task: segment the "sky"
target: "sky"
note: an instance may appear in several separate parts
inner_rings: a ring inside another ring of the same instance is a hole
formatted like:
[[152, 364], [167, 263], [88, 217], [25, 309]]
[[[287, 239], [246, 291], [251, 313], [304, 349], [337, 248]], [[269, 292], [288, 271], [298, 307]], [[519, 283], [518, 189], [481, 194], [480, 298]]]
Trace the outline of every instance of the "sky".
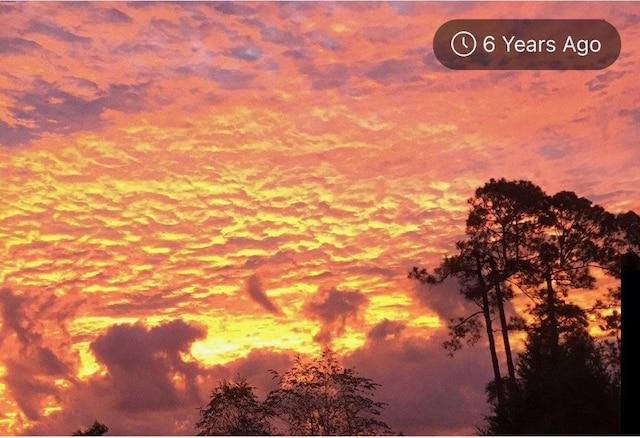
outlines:
[[[469, 197], [490, 178], [529, 179], [550, 194], [568, 189], [616, 213], [640, 210], [639, 85], [640, 3], [628, 2], [175, 2], [0, 2], [0, 297], [0, 435], [66, 435], [98, 419], [116, 435], [194, 435], [198, 411], [219, 381], [241, 373], [262, 397], [274, 386], [268, 369], [286, 371], [295, 353], [315, 355], [326, 345], [338, 352], [341, 362], [380, 384], [375, 398], [388, 404], [381, 417], [393, 430], [409, 435], [473, 435], [488, 411], [484, 389], [493, 375], [486, 346], [465, 347], [452, 358], [443, 348], [449, 319], [473, 310], [460, 299], [454, 283], [427, 290], [406, 277], [412, 266], [434, 268], [463, 235]], [[432, 52], [432, 37], [441, 24], [455, 18], [591, 18], [608, 20], [621, 34], [622, 50], [617, 62], [603, 71], [452, 71], [440, 65]], [[603, 289], [576, 292], [569, 297], [586, 306], [602, 295]]]

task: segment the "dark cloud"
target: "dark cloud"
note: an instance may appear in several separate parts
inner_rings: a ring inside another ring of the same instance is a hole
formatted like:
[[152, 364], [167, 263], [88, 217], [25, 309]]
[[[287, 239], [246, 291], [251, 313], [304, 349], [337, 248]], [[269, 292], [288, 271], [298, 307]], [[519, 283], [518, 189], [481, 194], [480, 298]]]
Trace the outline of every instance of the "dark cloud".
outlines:
[[303, 48], [295, 48], [293, 49], [287, 50], [283, 52], [283, 55], [294, 59], [304, 59], [309, 57], [309, 51]]
[[22, 6], [24, 6], [17, 2], [15, 3], [1, 3], [0, 6], [0, 13], [6, 14], [20, 12], [22, 11]]
[[595, 77], [587, 82], [586, 83], [587, 88], [591, 92], [601, 91], [609, 86], [609, 84], [623, 77], [626, 73], [623, 71], [609, 71], [596, 75]]
[[43, 336], [43, 323], [52, 322], [66, 333], [64, 326], [67, 320], [72, 317], [82, 301], [70, 299], [67, 303], [62, 302], [53, 294], [48, 295], [42, 294], [35, 295], [17, 294], [8, 288], [2, 288], [0, 292], [0, 313], [3, 322], [0, 331], [0, 348], [7, 337], [15, 334], [23, 353], [30, 345], [40, 347], [44, 341]]
[[335, 288], [329, 289], [321, 290], [308, 301], [304, 304], [304, 312], [312, 318], [320, 321], [322, 325], [321, 329], [313, 339], [322, 344], [329, 344], [334, 337], [343, 335], [346, 329], [348, 320], [358, 319], [360, 310], [367, 306], [368, 300], [363, 294], [357, 291], [342, 291]]
[[27, 32], [35, 33], [45, 35], [64, 42], [71, 43], [89, 43], [93, 40], [89, 37], [85, 37], [72, 33], [63, 27], [38, 20], [30, 20], [26, 27]]
[[263, 290], [261, 284], [260, 280], [258, 276], [254, 274], [247, 279], [246, 286], [247, 291], [252, 300], [253, 300], [262, 306], [266, 310], [274, 315], [278, 315], [282, 314], [281, 310], [271, 301]]
[[229, 49], [225, 51], [225, 54], [231, 57], [247, 61], [254, 61], [262, 57], [263, 52], [258, 46], [252, 46], [245, 45], [241, 46], [237, 46]]
[[[73, 355], [62, 356], [63, 349], [68, 346], [70, 341], [66, 327], [66, 321], [73, 316], [80, 302], [76, 301], [63, 303], [54, 295], [49, 296], [17, 294], [8, 288], [0, 290], [0, 314], [2, 318], [2, 327], [0, 331], [0, 349], [6, 369], [4, 380], [7, 389], [12, 394], [18, 406], [29, 420], [40, 420], [44, 402], [49, 397], [59, 397], [61, 390], [55, 379], [62, 379], [75, 383], [75, 368], [77, 364]], [[58, 329], [59, 337], [44, 337], [45, 327]]]
[[347, 83], [350, 77], [349, 70], [345, 64], [333, 63], [320, 67], [310, 66], [305, 66], [300, 69], [301, 73], [308, 75], [312, 81], [312, 88], [315, 90], [322, 90], [341, 87]]
[[622, 30], [624, 30], [630, 27], [640, 24], [640, 14], [636, 13], [623, 13], [622, 15], [623, 19], [623, 23], [620, 25], [616, 25], [617, 29]]
[[265, 27], [261, 29], [261, 36], [264, 41], [272, 43], [289, 47], [297, 46], [302, 44], [303, 40], [298, 36], [291, 33], [283, 30], [277, 27]]
[[131, 113], [141, 111], [149, 105], [146, 99], [150, 82], [135, 84], [110, 84], [99, 100], [102, 105], [107, 108], [127, 113]]
[[365, 12], [375, 10], [380, 8], [385, 3], [376, 1], [372, 2], [364, 1], [362, 2], [343, 2], [339, 3], [340, 7], [343, 7], [352, 11], [359, 12]]
[[320, 46], [320, 47], [334, 51], [342, 51], [342, 45], [334, 39], [330, 37], [327, 33], [322, 31], [317, 30], [305, 34], [305, 37], [312, 43]]
[[553, 127], [548, 127], [543, 129], [543, 131], [539, 140], [540, 145], [537, 149], [537, 153], [550, 160], [555, 160], [564, 158], [574, 152], [581, 145], [578, 145], [575, 139], [563, 132]]
[[377, 44], [379, 43], [384, 44], [392, 43], [403, 35], [404, 29], [401, 27], [373, 26], [362, 27], [358, 32], [358, 37], [363, 38], [372, 43]]
[[280, 70], [280, 65], [274, 61], [272, 60], [267, 60], [260, 66], [261, 70], [268, 72], [274, 72]]
[[[110, 84], [105, 91], [97, 92], [95, 98], [80, 97], [63, 90], [57, 84], [38, 79], [26, 93], [11, 92], [12, 96], [15, 100], [15, 105], [7, 107], [17, 122], [12, 125], [0, 120], [0, 145], [9, 146], [23, 144], [40, 137], [44, 133], [53, 133], [64, 134], [95, 129], [103, 126], [104, 122], [101, 116], [106, 109], [110, 109], [130, 113], [142, 110], [148, 104], [146, 97], [149, 83], [136, 84], [132, 85], [124, 84]], [[92, 82], [84, 80], [83, 84], [90, 87]], [[72, 80], [78, 84], [78, 79]]]
[[39, 44], [33, 41], [17, 37], [2, 37], [0, 40], [0, 54], [24, 54], [36, 49], [40, 49], [41, 47]]
[[207, 6], [212, 8], [221, 13], [225, 15], [243, 15], [243, 16], [255, 14], [256, 13], [256, 9], [245, 4], [236, 2], [229, 2], [223, 1], [221, 2], [216, 2], [208, 3]]
[[640, 123], [640, 108], [634, 108], [632, 109], [624, 109], [620, 110], [618, 114], [623, 117], [627, 117], [631, 119], [633, 123], [637, 124]]
[[116, 8], [104, 8], [99, 6], [101, 6], [100, 2], [74, 2], [73, 5], [68, 6], [68, 8], [79, 9], [84, 9], [83, 13], [86, 14], [89, 23], [98, 23], [121, 24], [129, 24], [133, 22], [133, 19], [127, 14]]
[[433, 311], [437, 313], [440, 318], [445, 321], [449, 321], [453, 318], [464, 317], [478, 311], [478, 307], [472, 302], [462, 299], [459, 285], [455, 279], [446, 279], [443, 283], [436, 285], [423, 285], [416, 281], [413, 296], [418, 302]]
[[102, 104], [99, 99], [87, 99], [73, 95], [60, 89], [54, 84], [38, 80], [30, 91], [23, 94], [15, 94], [17, 105], [9, 108], [17, 120], [27, 120], [32, 122], [34, 132], [47, 132], [68, 133], [79, 130], [96, 128], [101, 122], [99, 117], [103, 110]]
[[130, 1], [126, 3], [128, 8], [137, 9], [143, 9], [155, 7], [158, 3], [155, 1], [139, 0], [133, 0], [135, 1]]
[[396, 432], [411, 435], [429, 436], [434, 435], [473, 435], [477, 432], [476, 425], [481, 425], [488, 410], [484, 388], [491, 379], [491, 367], [487, 352], [480, 345], [460, 351], [452, 359], [441, 346], [446, 337], [445, 330], [437, 329], [425, 334], [429, 337], [405, 336], [400, 324], [390, 321], [383, 321], [370, 332], [366, 344], [344, 358], [346, 366], [355, 366], [357, 373], [381, 385], [376, 392], [376, 400], [387, 403], [380, 417]]
[[208, 77], [217, 83], [220, 88], [230, 90], [245, 89], [249, 87], [254, 76], [253, 74], [244, 72], [244, 71], [237, 69], [214, 68], [210, 70]]
[[571, 150], [570, 146], [565, 145], [557, 144], [559, 145], [553, 144], [550, 144], [542, 146], [537, 150], [540, 154], [550, 159], [555, 160], [564, 158]]
[[394, 9], [398, 15], [404, 16], [411, 15], [415, 13], [415, 6], [412, 2], [398, 1], [394, 1], [388, 3], [390, 7]]
[[[115, 398], [115, 408], [123, 412], [141, 412], [169, 410], [199, 402], [199, 396], [196, 381], [201, 369], [196, 362], [188, 362], [183, 359], [181, 354], [188, 353], [192, 342], [205, 337], [206, 331], [203, 327], [192, 325], [179, 319], [148, 329], [140, 323], [134, 325], [126, 324], [112, 326], [92, 343], [90, 348], [98, 361], [107, 367], [108, 375], [107, 380]], [[172, 378], [177, 372], [185, 382], [183, 389], [176, 388]]]
[[157, 42], [144, 42], [144, 40], [135, 40], [133, 41], [129, 41], [116, 46], [113, 50], [113, 54], [126, 55], [138, 55], [149, 52], [158, 55], [162, 55], [167, 52], [163, 48], [162, 44], [158, 44]]
[[31, 323], [23, 324], [23, 320], [27, 317], [24, 313], [23, 307], [26, 301], [25, 297], [19, 295], [15, 295], [12, 290], [5, 288], [0, 291], [0, 306], [2, 318], [2, 327], [0, 331], [0, 345], [11, 332], [15, 333], [18, 339], [19, 343], [23, 346], [29, 345], [33, 341], [39, 340], [42, 337], [37, 333], [33, 333], [30, 329]]
[[279, 2], [275, 2], [279, 10], [279, 15], [282, 20], [303, 20], [308, 17], [316, 16], [324, 12], [317, 11], [318, 8], [321, 7], [323, 2], [305, 1], [283, 1]]
[[381, 62], [372, 69], [367, 72], [366, 75], [377, 82], [384, 84], [388, 84], [396, 82], [414, 82], [422, 79], [412, 71], [414, 67], [412, 62], [408, 60], [389, 59]]
[[434, 71], [446, 71], [446, 67], [444, 67], [442, 63], [440, 63], [432, 50], [428, 50], [422, 57], [422, 62], [429, 70]]
[[146, 42], [151, 42], [158, 45], [161, 50], [160, 56], [164, 57], [173, 52], [178, 57], [178, 52], [171, 49], [174, 44], [179, 44], [189, 42], [194, 43], [201, 40], [208, 32], [206, 25], [182, 20], [177, 22], [169, 19], [153, 17], [146, 26], [142, 28], [139, 39]]
[[50, 376], [58, 376], [65, 377], [70, 375], [71, 370], [68, 364], [63, 363], [48, 347], [40, 347], [36, 349], [37, 353], [35, 358], [37, 366], [45, 373]]
[[134, 20], [130, 16], [116, 8], [110, 8], [106, 9], [100, 8], [99, 11], [99, 15], [102, 20], [111, 23], [130, 23]]
[[96, 83], [85, 78], [69, 76], [68, 75], [65, 79], [73, 83], [77, 86], [84, 89], [94, 92], [99, 92], [99, 88]]
[[257, 17], [252, 17], [248, 18], [244, 18], [240, 20], [240, 22], [254, 28], [261, 29], [261, 30], [265, 28], [266, 26], [263, 20], [262, 20]]
[[360, 307], [367, 302], [366, 296], [356, 291], [341, 291], [334, 288], [327, 290], [322, 290], [314, 297], [312, 301], [308, 302], [305, 307], [310, 313], [316, 316], [322, 321], [326, 323], [331, 323], [350, 315], [356, 314]]
[[[96, 373], [85, 380], [74, 380], [72, 385], [61, 387], [43, 372], [56, 373], [64, 372], [66, 363], [61, 364], [45, 347], [31, 357], [33, 363], [39, 362], [40, 373], [34, 373], [34, 366], [27, 361], [7, 360], [7, 374], [5, 383], [12, 388], [19, 388], [14, 397], [22, 411], [36, 422], [26, 431], [26, 435], [66, 435], [77, 428], [86, 427], [95, 417], [109, 426], [109, 433], [116, 436], [131, 435], [193, 435], [198, 406], [203, 406], [203, 400], [226, 369], [220, 365], [207, 370], [202, 364], [189, 358], [190, 347], [194, 341], [205, 337], [207, 331], [202, 327], [178, 319], [149, 328], [141, 324], [114, 325], [91, 343], [91, 350], [98, 362], [106, 368], [106, 373]], [[46, 416], [41, 415], [43, 399], [53, 397], [62, 409]]]
[[385, 318], [384, 320], [374, 326], [367, 334], [367, 338], [373, 341], [387, 340], [394, 337], [398, 336], [405, 329], [406, 325], [403, 323], [395, 321], [391, 321]]
[[18, 406], [29, 421], [36, 421], [42, 419], [42, 410], [45, 399], [50, 396], [59, 397], [60, 390], [51, 377], [45, 375], [34, 368], [33, 364], [28, 362], [28, 359], [19, 361], [11, 359], [5, 361], [6, 373], [4, 377], [4, 382], [6, 386], [11, 392]]

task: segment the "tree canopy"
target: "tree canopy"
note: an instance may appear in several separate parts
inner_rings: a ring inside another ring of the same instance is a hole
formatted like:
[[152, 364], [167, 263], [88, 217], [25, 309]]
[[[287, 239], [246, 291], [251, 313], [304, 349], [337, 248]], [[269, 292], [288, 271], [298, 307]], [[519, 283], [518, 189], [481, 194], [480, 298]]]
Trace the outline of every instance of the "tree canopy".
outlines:
[[253, 390], [244, 377], [238, 376], [232, 381], [223, 380], [213, 391], [209, 403], [206, 408], [200, 408], [200, 418], [196, 425], [199, 430], [198, 435], [219, 435], [242, 436], [271, 435], [271, 427], [267, 419], [267, 409], [256, 397]]
[[[340, 365], [334, 352], [326, 348], [318, 357], [307, 360], [302, 355], [295, 355], [292, 368], [281, 374], [274, 370], [270, 370], [278, 384], [277, 388], [271, 391], [263, 402], [259, 401], [252, 388], [243, 377], [239, 376], [233, 381], [223, 381], [213, 390], [209, 404], [200, 410], [200, 418], [196, 425], [200, 435], [267, 435], [284, 433], [290, 435], [375, 435], [390, 434], [390, 428], [377, 418], [386, 404], [375, 401], [373, 397], [378, 385], [370, 379], [357, 375], [354, 368], [346, 368]], [[286, 431], [279, 431], [277, 425], [286, 427]]]
[[79, 429], [71, 434], [73, 436], [99, 436], [103, 435], [108, 432], [109, 428], [106, 425], [95, 420], [93, 424], [89, 427], [83, 430]]
[[[452, 353], [463, 346], [463, 338], [472, 345], [479, 341], [484, 326], [495, 377], [486, 388], [493, 411], [483, 432], [501, 434], [582, 434], [590, 427], [592, 433], [615, 433], [619, 431], [619, 399], [620, 381], [615, 364], [619, 359], [619, 297], [612, 293], [607, 302], [600, 301], [591, 309], [601, 322], [601, 329], [618, 340], [597, 344], [587, 330], [587, 309], [582, 309], [567, 300], [572, 290], [596, 288], [595, 269], [609, 276], [618, 276], [620, 254], [626, 248], [637, 248], [640, 221], [634, 212], [616, 215], [572, 192], [564, 191], [549, 196], [530, 181], [513, 181], [491, 179], [469, 199], [470, 208], [466, 226], [466, 237], [456, 243], [457, 254], [447, 257], [433, 270], [415, 267], [409, 273], [409, 277], [433, 286], [451, 277], [458, 281], [462, 298], [475, 303], [479, 312], [452, 319], [450, 327], [451, 340], [444, 344]], [[507, 320], [505, 306], [516, 294], [523, 294], [530, 302], [526, 317]], [[527, 338], [524, 350], [515, 359], [511, 352], [510, 333], [514, 330], [525, 330]], [[501, 335], [507, 373], [504, 378], [498, 352], [497, 333]]]
[[266, 403], [273, 411], [287, 423], [290, 435], [378, 435], [387, 433], [391, 430], [385, 423], [377, 419], [385, 405], [372, 399], [378, 385], [370, 379], [358, 376], [353, 368], [343, 368], [332, 351], [325, 349], [320, 356], [305, 362], [301, 356], [296, 356], [292, 368], [283, 374], [273, 371], [274, 377], [278, 380], [279, 388], [271, 392], [267, 398]]

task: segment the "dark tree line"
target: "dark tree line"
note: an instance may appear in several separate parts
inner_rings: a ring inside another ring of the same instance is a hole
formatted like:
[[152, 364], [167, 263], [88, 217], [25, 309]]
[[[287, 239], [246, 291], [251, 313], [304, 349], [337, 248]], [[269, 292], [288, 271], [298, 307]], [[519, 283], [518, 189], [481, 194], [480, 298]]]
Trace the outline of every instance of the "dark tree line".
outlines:
[[[466, 237], [456, 243], [457, 254], [446, 258], [431, 272], [415, 266], [408, 276], [424, 284], [435, 285], [450, 277], [457, 280], [463, 298], [476, 304], [478, 312], [451, 320], [450, 340], [444, 345], [452, 354], [466, 343], [473, 344], [481, 340], [483, 329], [487, 337], [494, 379], [486, 386], [492, 413], [479, 431], [484, 434], [617, 434], [620, 429], [620, 336], [619, 291], [611, 291], [606, 301], [598, 301], [590, 311], [600, 319], [600, 328], [611, 336], [605, 343], [597, 343], [589, 333], [588, 309], [582, 309], [567, 300], [572, 290], [596, 288], [596, 270], [616, 278], [619, 274], [620, 254], [639, 248], [640, 217], [633, 212], [615, 215], [572, 192], [563, 191], [549, 196], [530, 181], [492, 180], [476, 190], [469, 202], [470, 209], [466, 225]], [[517, 294], [527, 295], [530, 304], [525, 317], [507, 319], [505, 307]], [[524, 330], [527, 336], [525, 350], [514, 359], [510, 335], [516, 330]], [[499, 350], [504, 352], [504, 364], [499, 359]]]
[[283, 374], [270, 370], [279, 386], [269, 393], [264, 401], [259, 400], [244, 377], [239, 376], [233, 381], [223, 380], [213, 391], [208, 405], [200, 410], [200, 417], [196, 425], [199, 435], [271, 435], [284, 433], [288, 435], [323, 435], [327, 436], [342, 435], [391, 435], [391, 429], [377, 418], [386, 404], [373, 400], [375, 391], [379, 385], [371, 380], [357, 375], [354, 369], [341, 366], [333, 352], [326, 348], [319, 357], [308, 360], [297, 354], [291, 369]]
[[[572, 290], [596, 288], [596, 270], [612, 277], [619, 277], [620, 254], [640, 247], [640, 217], [633, 212], [615, 215], [572, 192], [563, 191], [549, 196], [530, 181], [492, 180], [476, 190], [469, 202], [470, 209], [466, 225], [466, 238], [456, 243], [457, 254], [446, 258], [432, 272], [415, 266], [408, 276], [424, 284], [435, 285], [450, 277], [457, 280], [463, 298], [476, 304], [478, 311], [451, 321], [450, 340], [444, 345], [452, 354], [466, 343], [473, 344], [481, 340], [483, 330], [487, 337], [494, 378], [486, 387], [492, 413], [480, 431], [485, 434], [612, 434], [620, 431], [620, 347], [619, 340], [620, 314], [615, 310], [620, 304], [619, 291], [612, 291], [605, 301], [598, 301], [591, 310], [593, 315], [599, 316], [601, 329], [612, 336], [604, 343], [597, 343], [589, 333], [588, 312], [567, 300]], [[507, 318], [506, 306], [518, 293], [528, 297], [530, 304], [525, 318]], [[525, 330], [527, 339], [524, 351], [514, 358], [510, 335], [516, 330]], [[499, 350], [504, 352], [504, 364], [499, 359]]]
[[108, 432], [109, 428], [105, 424], [101, 423], [96, 420], [91, 426], [82, 430], [80, 429], [72, 433], [72, 436], [101, 436]]

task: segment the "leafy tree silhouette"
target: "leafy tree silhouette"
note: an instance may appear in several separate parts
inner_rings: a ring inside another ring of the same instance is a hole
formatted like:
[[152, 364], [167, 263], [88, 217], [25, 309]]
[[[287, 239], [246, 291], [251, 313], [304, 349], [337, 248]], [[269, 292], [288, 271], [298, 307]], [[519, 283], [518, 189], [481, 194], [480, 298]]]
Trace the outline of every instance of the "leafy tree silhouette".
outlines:
[[626, 213], [617, 214], [616, 218], [617, 226], [619, 231], [618, 240], [618, 245], [623, 247], [620, 252], [632, 251], [636, 253], [640, 253], [640, 216], [631, 210]]
[[198, 435], [237, 435], [242, 436], [271, 435], [271, 427], [267, 418], [268, 414], [267, 407], [258, 400], [253, 391], [254, 388], [249, 385], [244, 377], [238, 376], [234, 381], [223, 380], [213, 391], [208, 405], [200, 410], [200, 418], [196, 425], [199, 430]]
[[106, 425], [95, 420], [93, 424], [90, 427], [83, 430], [79, 429], [71, 434], [73, 436], [99, 436], [103, 435], [107, 433], [109, 429]]
[[379, 385], [370, 379], [358, 376], [353, 368], [344, 368], [339, 364], [334, 352], [325, 348], [320, 356], [309, 361], [304, 361], [300, 355], [295, 356], [293, 367], [282, 375], [272, 370], [273, 377], [278, 380], [279, 386], [268, 395], [266, 402], [274, 414], [284, 420], [288, 426], [290, 435], [376, 435], [391, 434], [390, 428], [377, 418], [386, 404], [372, 400], [374, 393]]
[[245, 378], [239, 376], [233, 381], [223, 381], [213, 391], [209, 404], [204, 408], [200, 408], [200, 418], [196, 425], [200, 435], [270, 435], [277, 432], [271, 422], [287, 427], [289, 435], [391, 435], [390, 428], [377, 418], [386, 404], [372, 400], [378, 385], [370, 379], [358, 376], [353, 368], [342, 367], [331, 350], [325, 348], [319, 357], [307, 361], [300, 355], [295, 355], [293, 367], [283, 374], [270, 370], [279, 387], [270, 392], [264, 402], [259, 401]]

